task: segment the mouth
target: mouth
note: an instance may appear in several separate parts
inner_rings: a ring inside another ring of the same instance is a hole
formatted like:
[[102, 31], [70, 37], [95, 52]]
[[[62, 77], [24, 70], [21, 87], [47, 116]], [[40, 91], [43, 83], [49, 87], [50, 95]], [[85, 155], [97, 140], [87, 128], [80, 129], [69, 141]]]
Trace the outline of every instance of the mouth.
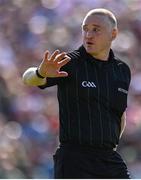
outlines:
[[85, 43], [89, 46], [94, 45], [94, 43], [92, 42], [87, 42]]

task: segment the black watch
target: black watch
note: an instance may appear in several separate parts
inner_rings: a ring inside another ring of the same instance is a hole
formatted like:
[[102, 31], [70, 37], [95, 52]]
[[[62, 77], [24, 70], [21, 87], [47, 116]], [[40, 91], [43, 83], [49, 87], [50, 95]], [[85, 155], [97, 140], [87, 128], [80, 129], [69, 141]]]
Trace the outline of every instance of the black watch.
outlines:
[[43, 79], [46, 78], [41, 75], [40, 74], [38, 70], [38, 69], [37, 67], [36, 72], [37, 77], [39, 77], [39, 78]]

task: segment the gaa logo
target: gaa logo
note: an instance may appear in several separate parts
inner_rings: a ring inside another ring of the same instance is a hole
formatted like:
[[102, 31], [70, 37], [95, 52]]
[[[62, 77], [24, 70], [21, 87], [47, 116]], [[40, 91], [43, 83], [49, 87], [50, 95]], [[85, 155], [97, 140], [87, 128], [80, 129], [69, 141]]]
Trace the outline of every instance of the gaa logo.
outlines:
[[84, 81], [83, 80], [82, 85], [83, 87], [96, 88], [96, 86], [94, 82]]

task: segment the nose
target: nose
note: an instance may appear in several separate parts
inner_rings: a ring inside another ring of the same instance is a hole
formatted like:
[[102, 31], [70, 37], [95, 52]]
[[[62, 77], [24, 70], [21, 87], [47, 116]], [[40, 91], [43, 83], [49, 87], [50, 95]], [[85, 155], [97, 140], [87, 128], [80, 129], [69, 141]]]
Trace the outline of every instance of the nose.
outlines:
[[86, 36], [88, 38], [92, 38], [94, 35], [95, 34], [91, 31], [87, 31]]

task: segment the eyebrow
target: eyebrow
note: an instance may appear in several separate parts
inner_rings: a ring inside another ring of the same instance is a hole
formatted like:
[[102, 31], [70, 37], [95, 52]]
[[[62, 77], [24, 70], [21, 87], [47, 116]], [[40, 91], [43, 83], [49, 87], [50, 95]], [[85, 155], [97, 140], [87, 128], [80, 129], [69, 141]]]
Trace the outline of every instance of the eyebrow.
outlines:
[[[92, 26], [97, 27], [101, 27], [101, 26], [96, 24], [92, 24]], [[82, 24], [83, 27], [88, 26], [87, 24]]]

